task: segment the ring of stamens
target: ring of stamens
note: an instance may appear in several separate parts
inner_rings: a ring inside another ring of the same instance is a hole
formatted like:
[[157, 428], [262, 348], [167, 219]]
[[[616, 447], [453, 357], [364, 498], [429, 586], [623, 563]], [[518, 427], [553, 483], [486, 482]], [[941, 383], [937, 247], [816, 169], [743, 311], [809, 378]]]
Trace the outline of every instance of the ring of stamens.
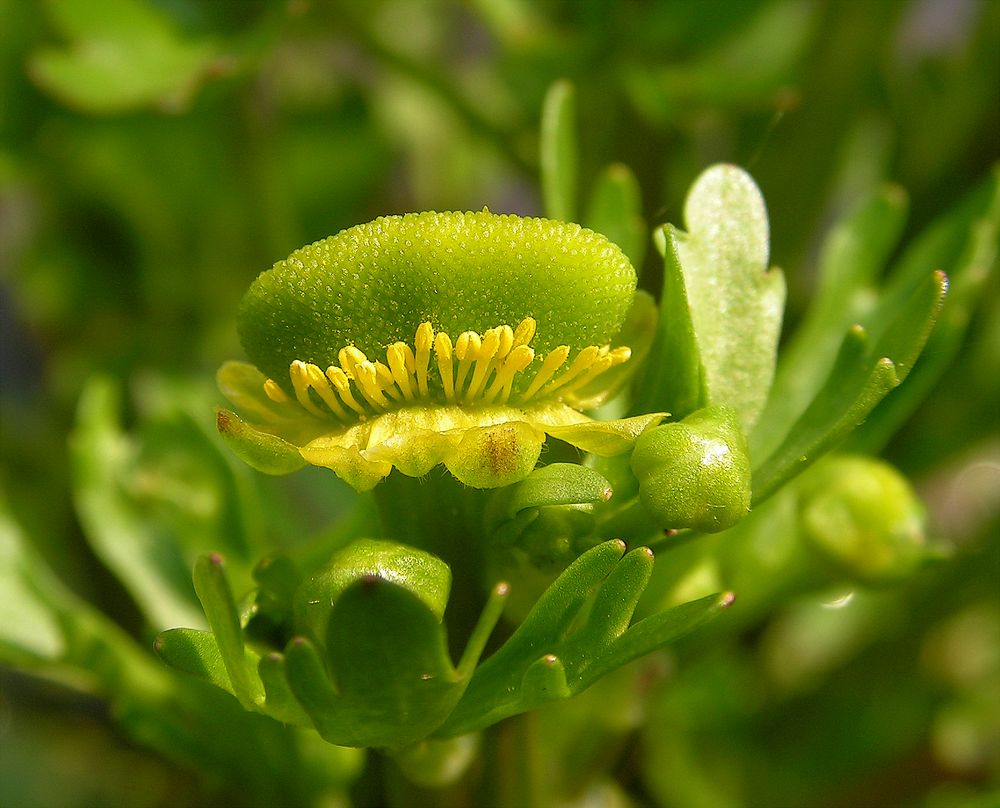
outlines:
[[[398, 341], [386, 348], [386, 362], [372, 361], [355, 346], [344, 347], [338, 354], [339, 365], [332, 365], [325, 370], [314, 364], [296, 360], [290, 364], [289, 375], [296, 402], [309, 413], [323, 419], [333, 418], [346, 424], [408, 406], [435, 403], [473, 407], [498, 404], [526, 404], [533, 400], [552, 399], [572, 403], [574, 394], [604, 372], [629, 360], [632, 351], [627, 347], [586, 346], [569, 361], [571, 349], [563, 344], [547, 354], [523, 390], [514, 395], [515, 382], [535, 361], [535, 350], [529, 345], [536, 331], [536, 321], [528, 316], [514, 329], [505, 324], [482, 333], [463, 331], [454, 342], [445, 331], [435, 333], [430, 322], [422, 323], [416, 330], [413, 346]], [[292, 399], [270, 378], [264, 383], [264, 394], [277, 403], [290, 403]], [[433, 352], [439, 378], [432, 376], [430, 363]]]

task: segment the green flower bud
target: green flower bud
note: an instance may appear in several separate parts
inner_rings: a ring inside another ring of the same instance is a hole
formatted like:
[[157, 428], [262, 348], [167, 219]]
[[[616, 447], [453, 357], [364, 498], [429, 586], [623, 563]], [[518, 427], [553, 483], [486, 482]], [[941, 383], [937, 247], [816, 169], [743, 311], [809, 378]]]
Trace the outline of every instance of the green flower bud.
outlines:
[[923, 507], [909, 483], [897, 470], [882, 461], [860, 456], [841, 456], [828, 459], [804, 480], [799, 502], [800, 524], [809, 543], [851, 576], [868, 583], [890, 582], [910, 575], [926, 556]]
[[639, 481], [640, 502], [666, 528], [690, 528], [705, 532], [719, 532], [735, 525], [749, 512], [751, 497], [751, 469], [746, 443], [733, 410], [726, 407], [708, 407], [695, 412], [683, 420], [647, 430], [637, 440], [631, 463], [633, 472]]

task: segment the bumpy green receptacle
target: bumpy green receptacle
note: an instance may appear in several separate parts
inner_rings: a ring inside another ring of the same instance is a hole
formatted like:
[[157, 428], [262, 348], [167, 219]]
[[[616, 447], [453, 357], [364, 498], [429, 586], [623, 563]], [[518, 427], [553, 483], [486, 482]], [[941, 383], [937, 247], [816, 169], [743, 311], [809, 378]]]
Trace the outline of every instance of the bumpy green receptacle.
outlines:
[[751, 497], [751, 472], [746, 443], [733, 410], [727, 407], [709, 407], [697, 411], [680, 422], [667, 424], [648, 430], [638, 438], [631, 462], [633, 471], [640, 483], [640, 501], [665, 528], [689, 528], [706, 532], [717, 532], [733, 526], [749, 513]]
[[500, 324], [515, 327], [526, 317], [533, 317], [538, 325], [533, 347], [542, 354], [563, 343], [577, 348], [608, 343], [620, 328], [633, 297], [636, 273], [621, 250], [602, 236], [571, 223], [480, 212], [418, 213], [380, 218], [300, 249], [257, 278], [244, 298], [239, 315], [239, 336], [250, 359], [263, 373], [289, 389], [288, 368], [295, 358], [324, 368], [337, 363], [339, 349], [353, 344], [372, 358], [381, 358], [387, 346], [398, 341], [411, 343], [418, 325], [426, 321], [455, 338], [466, 329], [481, 333]]

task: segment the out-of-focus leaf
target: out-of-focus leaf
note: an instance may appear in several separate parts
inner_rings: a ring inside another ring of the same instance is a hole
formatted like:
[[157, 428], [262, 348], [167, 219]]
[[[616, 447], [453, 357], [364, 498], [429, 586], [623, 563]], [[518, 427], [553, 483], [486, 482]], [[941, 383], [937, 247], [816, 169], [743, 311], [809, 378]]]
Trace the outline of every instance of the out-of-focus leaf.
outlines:
[[46, 4], [50, 19], [69, 41], [67, 48], [42, 47], [33, 53], [29, 63], [30, 73], [42, 87], [69, 104], [91, 112], [114, 113], [158, 103], [174, 106], [183, 103], [206, 73], [217, 56], [215, 46], [210, 43], [189, 41], [180, 36], [167, 16], [151, 5], [134, 0], [53, 0]]
[[123, 490], [123, 483], [136, 451], [119, 427], [119, 392], [109, 379], [94, 379], [84, 390], [79, 402], [77, 424], [70, 439], [75, 501], [86, 536], [95, 554], [118, 576], [154, 628], [164, 628], [182, 625], [199, 628], [203, 623], [190, 581], [190, 573], [177, 545], [154, 525]]
[[576, 132], [575, 89], [569, 81], [558, 81], [551, 86], [546, 97], [542, 114], [540, 155], [542, 190], [546, 217], [562, 221], [575, 221], [578, 153]]
[[880, 450], [925, 397], [954, 359], [965, 335], [970, 318], [980, 302], [981, 294], [996, 266], [1000, 236], [1000, 171], [995, 171], [992, 178], [955, 211], [930, 229], [906, 254], [901, 263], [901, 270], [905, 275], [913, 271], [910, 267], [938, 267], [944, 269], [949, 279], [949, 294], [926, 347], [904, 387], [894, 392], [860, 427], [850, 440], [852, 448], [874, 452]]
[[25, 539], [19, 527], [8, 514], [4, 502], [0, 498], [0, 661], [7, 663], [58, 659], [65, 651], [65, 642], [57, 616], [38, 588], [44, 586], [48, 571], [29, 553]]
[[600, 176], [591, 194], [584, 223], [589, 228], [604, 235], [621, 248], [637, 271], [641, 272], [647, 245], [646, 225], [642, 216], [642, 201], [640, 188], [634, 173], [625, 165], [617, 163], [608, 167]]

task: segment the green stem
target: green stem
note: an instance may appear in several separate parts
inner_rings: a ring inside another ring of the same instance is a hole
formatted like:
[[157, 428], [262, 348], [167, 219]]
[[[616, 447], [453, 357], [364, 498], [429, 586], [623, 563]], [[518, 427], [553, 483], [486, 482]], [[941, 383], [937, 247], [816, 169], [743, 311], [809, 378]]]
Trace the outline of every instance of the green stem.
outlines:
[[448, 474], [436, 470], [422, 478], [411, 478], [394, 471], [373, 491], [384, 536], [434, 554], [447, 563], [452, 572], [452, 590], [446, 615], [449, 632], [449, 644], [455, 658], [465, 646], [486, 603], [492, 581], [487, 580], [485, 572], [487, 565], [483, 519], [488, 492], [467, 487]]

